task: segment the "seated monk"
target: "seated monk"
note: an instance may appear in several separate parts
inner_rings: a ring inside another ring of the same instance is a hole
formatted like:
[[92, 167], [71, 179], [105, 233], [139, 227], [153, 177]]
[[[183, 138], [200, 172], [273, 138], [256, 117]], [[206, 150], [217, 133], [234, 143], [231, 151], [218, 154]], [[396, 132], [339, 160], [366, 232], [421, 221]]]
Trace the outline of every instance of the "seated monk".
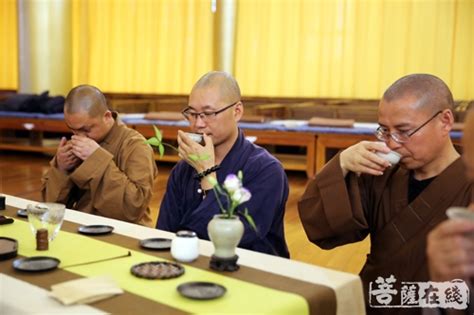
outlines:
[[[473, 192], [473, 186], [464, 176], [466, 169], [451, 140], [450, 133], [454, 121], [453, 110], [454, 102], [450, 90], [442, 80], [429, 74], [414, 74], [400, 78], [385, 91], [378, 108], [378, 128], [376, 132], [377, 141], [362, 141], [346, 149], [329, 161], [308, 185], [298, 204], [300, 216], [309, 239], [322, 248], [329, 249], [340, 245], [359, 241], [370, 235], [371, 249], [360, 275], [362, 279], [367, 300], [367, 312], [385, 314], [397, 313], [403, 310], [403, 314], [421, 314], [422, 308], [371, 308], [369, 301], [369, 285], [379, 278], [386, 279], [393, 275], [397, 285], [409, 281], [422, 282], [430, 280], [426, 255], [426, 237], [434, 226], [447, 218], [445, 212], [450, 206], [469, 206]], [[402, 157], [397, 165], [392, 165], [378, 154], [396, 151]]]
[[[237, 126], [244, 112], [239, 86], [232, 76], [224, 72], [210, 72], [200, 78], [193, 88], [189, 97], [189, 105], [183, 112], [184, 117], [189, 121], [191, 130], [197, 133], [203, 134], [204, 144], [200, 145], [180, 130], [178, 134], [179, 153], [182, 159], [173, 169], [169, 178], [165, 195], [161, 205], [157, 224], [157, 228], [168, 231], [189, 230], [196, 232], [199, 238], [208, 239], [207, 226], [213, 216], [220, 213], [220, 208], [209, 179], [211, 177], [222, 183], [228, 174], [237, 174], [240, 169], [243, 173], [243, 185], [252, 193], [252, 198], [241, 206], [248, 209], [258, 229], [257, 234], [244, 219], [245, 231], [239, 247], [289, 258], [289, 253], [285, 242], [283, 220], [288, 193], [288, 180], [280, 162], [264, 149], [246, 140], [243, 133]], [[206, 159], [192, 159], [191, 156], [206, 157]]]
[[74, 134], [70, 141], [62, 138], [55, 156], [50, 163], [51, 167], [44, 175], [42, 179], [42, 196], [44, 201], [64, 203], [69, 208], [89, 213], [140, 224], [151, 227], [152, 222], [148, 205], [151, 199], [154, 181], [157, 175], [157, 169], [151, 147], [145, 143], [145, 139], [141, 134], [119, 122], [117, 114], [109, 110], [104, 95], [95, 87], [87, 85], [81, 85], [72, 89], [67, 96], [64, 109], [64, 115], [65, 123]]
[[[474, 277], [474, 241], [472, 237], [474, 233], [474, 221], [466, 219], [457, 219], [455, 220], [445, 220], [434, 228], [428, 235], [427, 254], [431, 279], [435, 281], [450, 281], [456, 279], [462, 279], [467, 283], [470, 289], [470, 301], [468, 309], [464, 311], [446, 310], [446, 314], [473, 314], [474, 309], [473, 302], [474, 295], [472, 289], [472, 280]], [[463, 143], [463, 159], [466, 166], [466, 177], [472, 182], [474, 182], [474, 109], [468, 113], [464, 126]], [[474, 195], [469, 208], [474, 214]]]

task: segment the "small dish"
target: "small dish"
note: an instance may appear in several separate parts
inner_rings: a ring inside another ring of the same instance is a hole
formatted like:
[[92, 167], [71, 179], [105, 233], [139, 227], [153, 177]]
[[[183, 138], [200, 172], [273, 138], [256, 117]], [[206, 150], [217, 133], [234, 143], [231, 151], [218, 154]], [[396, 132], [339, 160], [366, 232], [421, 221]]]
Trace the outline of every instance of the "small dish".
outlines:
[[60, 263], [59, 259], [53, 257], [41, 256], [34, 256], [36, 257], [23, 258], [19, 258], [14, 260], [12, 265], [14, 269], [21, 271], [30, 272], [36, 272], [47, 271], [52, 270], [57, 268]]
[[103, 235], [108, 234], [112, 232], [114, 228], [112, 226], [104, 225], [90, 225], [86, 226], [81, 226], [78, 228], [78, 232], [82, 234], [89, 235]]
[[178, 292], [183, 296], [191, 299], [202, 300], [206, 300], [218, 298], [224, 295], [227, 291], [225, 287], [221, 285], [215, 283], [209, 282], [189, 282], [181, 284], [177, 288]]
[[11, 238], [5, 237], [0, 237], [0, 261], [5, 260], [16, 257], [17, 255], [18, 244], [17, 240]]
[[140, 278], [151, 279], [169, 279], [178, 277], [185, 273], [184, 267], [179, 264], [162, 261], [154, 261], [150, 262], [147, 262], [134, 265], [131, 269], [131, 273], [135, 276]]
[[18, 218], [19, 217], [27, 218], [28, 217], [27, 210], [25, 209], [19, 209], [16, 214], [17, 214]]
[[14, 223], [14, 219], [12, 218], [1, 215], [0, 216], [0, 225], [3, 225], [10, 224]]
[[145, 239], [140, 241], [140, 246], [143, 248], [151, 250], [169, 250], [171, 247], [172, 240], [171, 239], [163, 238], [148, 238], [150, 239]]

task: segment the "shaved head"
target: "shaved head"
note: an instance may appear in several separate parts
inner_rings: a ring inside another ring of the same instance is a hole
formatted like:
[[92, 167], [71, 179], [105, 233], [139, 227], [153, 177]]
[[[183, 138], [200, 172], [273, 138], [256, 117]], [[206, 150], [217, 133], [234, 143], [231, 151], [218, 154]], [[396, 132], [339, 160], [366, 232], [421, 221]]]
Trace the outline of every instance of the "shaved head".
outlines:
[[239, 101], [241, 97], [241, 94], [239, 86], [237, 82], [233, 76], [226, 72], [220, 71], [212, 71], [207, 73], [198, 80], [195, 84], [191, 92], [192, 93], [196, 90], [204, 88], [217, 87], [220, 94], [220, 99], [228, 102], [232, 102]]
[[68, 94], [65, 101], [64, 111], [69, 114], [74, 114], [80, 112], [84, 112], [88, 113], [90, 117], [96, 117], [104, 114], [108, 110], [107, 103], [105, 97], [101, 91], [97, 88], [93, 86], [89, 85], [79, 85], [71, 90]]
[[401, 78], [391, 85], [385, 92], [382, 99], [390, 103], [390, 102], [409, 96], [414, 96], [418, 101], [417, 108], [422, 109], [427, 109], [437, 111], [447, 109], [453, 111], [454, 107], [453, 97], [447, 85], [438, 77], [428, 74], [411, 74]]

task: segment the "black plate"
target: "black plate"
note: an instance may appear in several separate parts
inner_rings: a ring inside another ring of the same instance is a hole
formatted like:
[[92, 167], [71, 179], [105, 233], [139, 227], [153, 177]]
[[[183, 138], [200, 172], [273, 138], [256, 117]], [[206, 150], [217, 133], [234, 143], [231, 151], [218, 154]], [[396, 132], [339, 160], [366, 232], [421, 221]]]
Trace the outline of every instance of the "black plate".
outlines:
[[221, 285], [215, 283], [209, 282], [189, 282], [181, 284], [177, 288], [178, 292], [185, 297], [192, 299], [202, 300], [206, 300], [218, 298], [222, 296], [227, 292], [226, 288]]
[[19, 209], [16, 214], [17, 214], [18, 218], [19, 217], [27, 218], [28, 217], [27, 210], [25, 209]]
[[169, 250], [171, 247], [171, 239], [163, 238], [148, 238], [150, 239], [145, 239], [140, 241], [140, 246], [146, 249], [155, 250]]
[[52, 270], [56, 268], [60, 264], [60, 260], [56, 258], [52, 257], [40, 256], [34, 256], [36, 257], [22, 258], [18, 258], [13, 261], [13, 268], [20, 271], [32, 272], [36, 272]]
[[162, 261], [153, 261], [151, 262], [140, 263], [135, 265], [131, 267], [131, 273], [137, 277], [141, 278], [150, 279], [168, 279], [175, 278], [180, 276], [185, 273], [184, 267], [179, 264], [175, 263], [168, 262]]
[[108, 234], [112, 232], [114, 228], [112, 226], [104, 225], [90, 225], [86, 226], [81, 226], [78, 228], [78, 232], [82, 234], [91, 235], [103, 235]]
[[4, 237], [0, 237], [0, 260], [5, 260], [16, 257], [17, 255], [18, 244], [17, 240], [10, 238]]

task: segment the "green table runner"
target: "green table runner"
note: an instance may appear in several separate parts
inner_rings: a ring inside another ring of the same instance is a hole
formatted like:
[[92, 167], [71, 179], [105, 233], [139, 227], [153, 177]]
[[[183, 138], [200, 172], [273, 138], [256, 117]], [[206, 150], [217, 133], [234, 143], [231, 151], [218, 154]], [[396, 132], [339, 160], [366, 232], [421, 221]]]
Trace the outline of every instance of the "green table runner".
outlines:
[[[135, 264], [148, 261], [156, 261], [157, 257], [131, 250], [133, 256], [89, 265], [67, 268], [66, 270], [83, 276], [108, 275], [115, 279], [124, 290], [157, 302], [185, 311], [195, 313], [263, 313], [296, 314], [308, 314], [309, 309], [306, 300], [299, 295], [265, 287], [183, 264], [185, 268], [185, 274], [178, 278], [166, 280], [147, 280], [134, 277], [130, 272], [130, 268]], [[128, 249], [98, 240], [98, 239], [64, 231], [60, 231], [55, 240], [51, 242], [48, 251], [35, 251], [36, 242], [28, 223], [16, 219], [14, 224], [0, 227], [0, 235], [15, 238], [19, 243], [19, 254], [25, 256], [37, 256], [42, 255], [55, 257], [61, 260], [60, 267], [85, 262], [127, 254]], [[227, 287], [227, 292], [222, 298], [206, 301], [195, 301], [180, 296], [176, 289], [179, 284], [190, 281], [212, 281]]]

